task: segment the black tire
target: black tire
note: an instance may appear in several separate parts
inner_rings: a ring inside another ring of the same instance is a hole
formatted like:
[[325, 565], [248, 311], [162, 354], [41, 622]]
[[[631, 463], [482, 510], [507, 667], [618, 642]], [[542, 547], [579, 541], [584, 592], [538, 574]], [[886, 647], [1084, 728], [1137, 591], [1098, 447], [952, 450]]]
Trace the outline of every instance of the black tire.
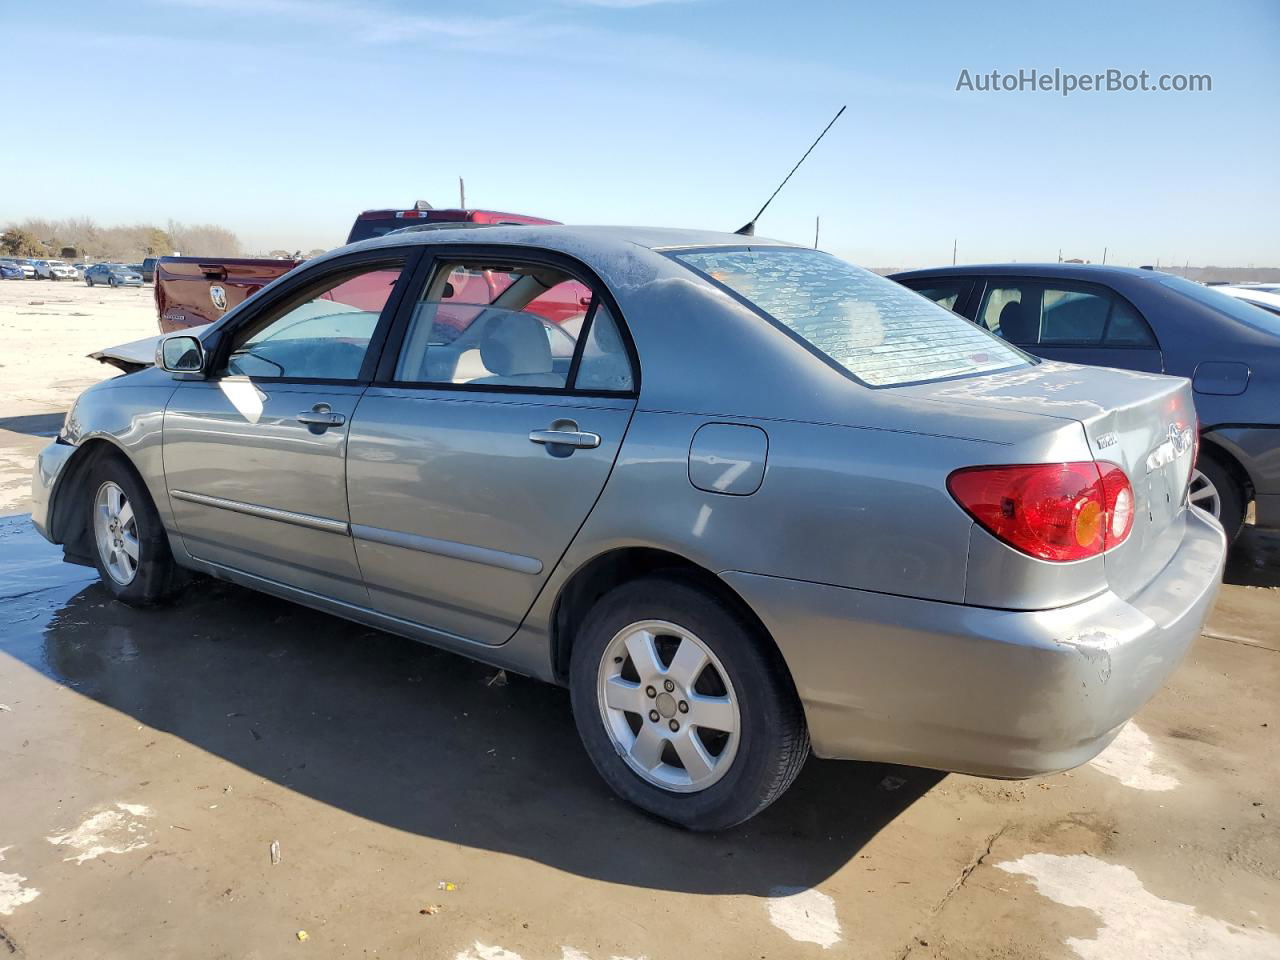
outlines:
[[[600, 775], [619, 796], [656, 817], [693, 831], [724, 830], [755, 816], [782, 795], [797, 776], [809, 753], [809, 737], [802, 709], [783, 660], [770, 639], [733, 606], [712, 593], [668, 576], [653, 576], [619, 586], [600, 599], [586, 617], [573, 645], [570, 672], [571, 698], [576, 725], [587, 752]], [[647, 620], [666, 620], [691, 632], [718, 658], [735, 690], [741, 720], [737, 750], [726, 773], [708, 787], [697, 792], [675, 792], [644, 780], [622, 757], [604, 721], [598, 703], [599, 668], [612, 640], [625, 626]]]
[[118, 284], [114, 277], [110, 277], [108, 282], [110, 287], [116, 287]]
[[91, 277], [85, 276], [85, 282], [88, 287], [94, 287], [94, 282]]
[[1196, 467], [1216, 489], [1218, 493], [1219, 507], [1218, 518], [1230, 543], [1234, 542], [1242, 530], [1246, 507], [1245, 492], [1232, 472], [1211, 455], [1202, 452]]
[[[134, 470], [120, 455], [113, 454], [102, 458], [91, 470], [88, 483], [82, 495], [88, 499], [87, 540], [103, 584], [119, 601], [143, 607], [169, 598], [182, 583], [182, 572], [173, 559], [165, 531], [150, 495]], [[122, 491], [132, 509], [133, 527], [137, 545], [136, 569], [131, 580], [125, 584], [111, 573], [95, 528], [99, 492], [107, 483], [113, 483]]]

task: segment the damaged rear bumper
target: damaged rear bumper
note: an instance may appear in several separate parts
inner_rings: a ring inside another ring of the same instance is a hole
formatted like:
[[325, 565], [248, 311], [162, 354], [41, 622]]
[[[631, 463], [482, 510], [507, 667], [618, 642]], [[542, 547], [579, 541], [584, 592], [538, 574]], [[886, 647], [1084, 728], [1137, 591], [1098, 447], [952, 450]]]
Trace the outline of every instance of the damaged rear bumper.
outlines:
[[815, 754], [823, 757], [883, 761], [999, 778], [1023, 778], [1072, 768], [1094, 757], [1165, 682], [1202, 629], [1220, 586], [1227, 545], [1221, 529], [1207, 514], [1190, 509], [1183, 543], [1165, 568], [1143, 591], [1125, 601], [1109, 591], [1080, 603], [1045, 611], [1009, 611], [913, 599], [743, 573], [723, 575], [763, 619], [785, 657], [806, 712]]

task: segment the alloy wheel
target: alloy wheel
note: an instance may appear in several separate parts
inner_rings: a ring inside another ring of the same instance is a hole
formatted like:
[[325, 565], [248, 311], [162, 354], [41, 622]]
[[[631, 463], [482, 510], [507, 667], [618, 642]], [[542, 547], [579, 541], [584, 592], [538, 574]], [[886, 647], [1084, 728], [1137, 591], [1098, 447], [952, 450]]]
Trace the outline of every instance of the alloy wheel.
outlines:
[[598, 670], [598, 704], [601, 718], [616, 750], [631, 769], [645, 781], [668, 792], [691, 793], [707, 789], [723, 777], [731, 767], [740, 742], [741, 720], [738, 699], [726, 670], [711, 649], [689, 630], [668, 621], [648, 620], [630, 624], [618, 632], [607, 645]]
[[133, 508], [121, 487], [112, 481], [106, 481], [99, 487], [94, 504], [94, 531], [96, 544], [103, 567], [111, 578], [123, 587], [129, 585], [137, 574], [140, 552], [136, 523]]
[[1206, 511], [1216, 518], [1221, 518], [1221, 497], [1217, 488], [1211, 480], [1197, 468], [1193, 472], [1189, 489], [1189, 499], [1192, 504]]

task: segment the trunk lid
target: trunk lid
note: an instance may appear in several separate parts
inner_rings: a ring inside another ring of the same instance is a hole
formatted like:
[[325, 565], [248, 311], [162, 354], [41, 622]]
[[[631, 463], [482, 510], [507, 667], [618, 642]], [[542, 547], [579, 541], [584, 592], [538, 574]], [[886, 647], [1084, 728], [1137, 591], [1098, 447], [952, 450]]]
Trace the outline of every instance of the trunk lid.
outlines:
[[1081, 423], [1095, 459], [1115, 463], [1123, 468], [1133, 488], [1135, 517], [1132, 530], [1125, 542], [1104, 554], [1104, 566], [1109, 587], [1122, 598], [1129, 598], [1149, 583], [1167, 564], [1183, 539], [1197, 424], [1190, 382], [1183, 378], [1113, 369], [1044, 362], [1027, 369], [905, 388], [940, 403], [974, 405], [1073, 420]]

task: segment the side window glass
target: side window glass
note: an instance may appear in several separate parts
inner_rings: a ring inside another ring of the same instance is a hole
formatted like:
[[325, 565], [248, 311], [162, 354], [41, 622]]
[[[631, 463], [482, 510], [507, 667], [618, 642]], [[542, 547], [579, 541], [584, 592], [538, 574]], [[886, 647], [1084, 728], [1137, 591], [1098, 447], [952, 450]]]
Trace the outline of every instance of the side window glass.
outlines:
[[1043, 344], [1072, 345], [1094, 345], [1101, 341], [1111, 303], [1110, 297], [1076, 290], [1046, 289], [1043, 295], [1042, 317], [1039, 342]]
[[913, 286], [912, 289], [943, 307], [950, 310], [955, 311], [964, 294], [970, 285], [969, 281], [926, 281], [924, 286]]
[[633, 377], [629, 357], [615, 319], [605, 305], [601, 303], [593, 316], [577, 374], [575, 388], [586, 390], [628, 392], [633, 389]]
[[1113, 304], [1110, 320], [1104, 339], [1104, 344], [1120, 346], [1157, 346], [1154, 337], [1147, 323], [1127, 302], [1116, 299]]
[[413, 310], [393, 378], [398, 382], [565, 388], [576, 345], [576, 337], [561, 325], [571, 317], [568, 309], [584, 312], [569, 289], [578, 283], [562, 271], [545, 267], [531, 267], [479, 262], [444, 263], [436, 271]]
[[379, 317], [401, 273], [401, 268], [381, 266], [345, 272], [305, 294], [301, 301], [295, 299], [238, 332], [225, 373], [267, 379], [292, 378], [357, 380]]
[[1040, 341], [1040, 291], [1036, 286], [1027, 284], [1011, 285], [990, 285], [985, 293], [978, 317], [978, 322], [994, 333], [1015, 344], [1034, 345]]

